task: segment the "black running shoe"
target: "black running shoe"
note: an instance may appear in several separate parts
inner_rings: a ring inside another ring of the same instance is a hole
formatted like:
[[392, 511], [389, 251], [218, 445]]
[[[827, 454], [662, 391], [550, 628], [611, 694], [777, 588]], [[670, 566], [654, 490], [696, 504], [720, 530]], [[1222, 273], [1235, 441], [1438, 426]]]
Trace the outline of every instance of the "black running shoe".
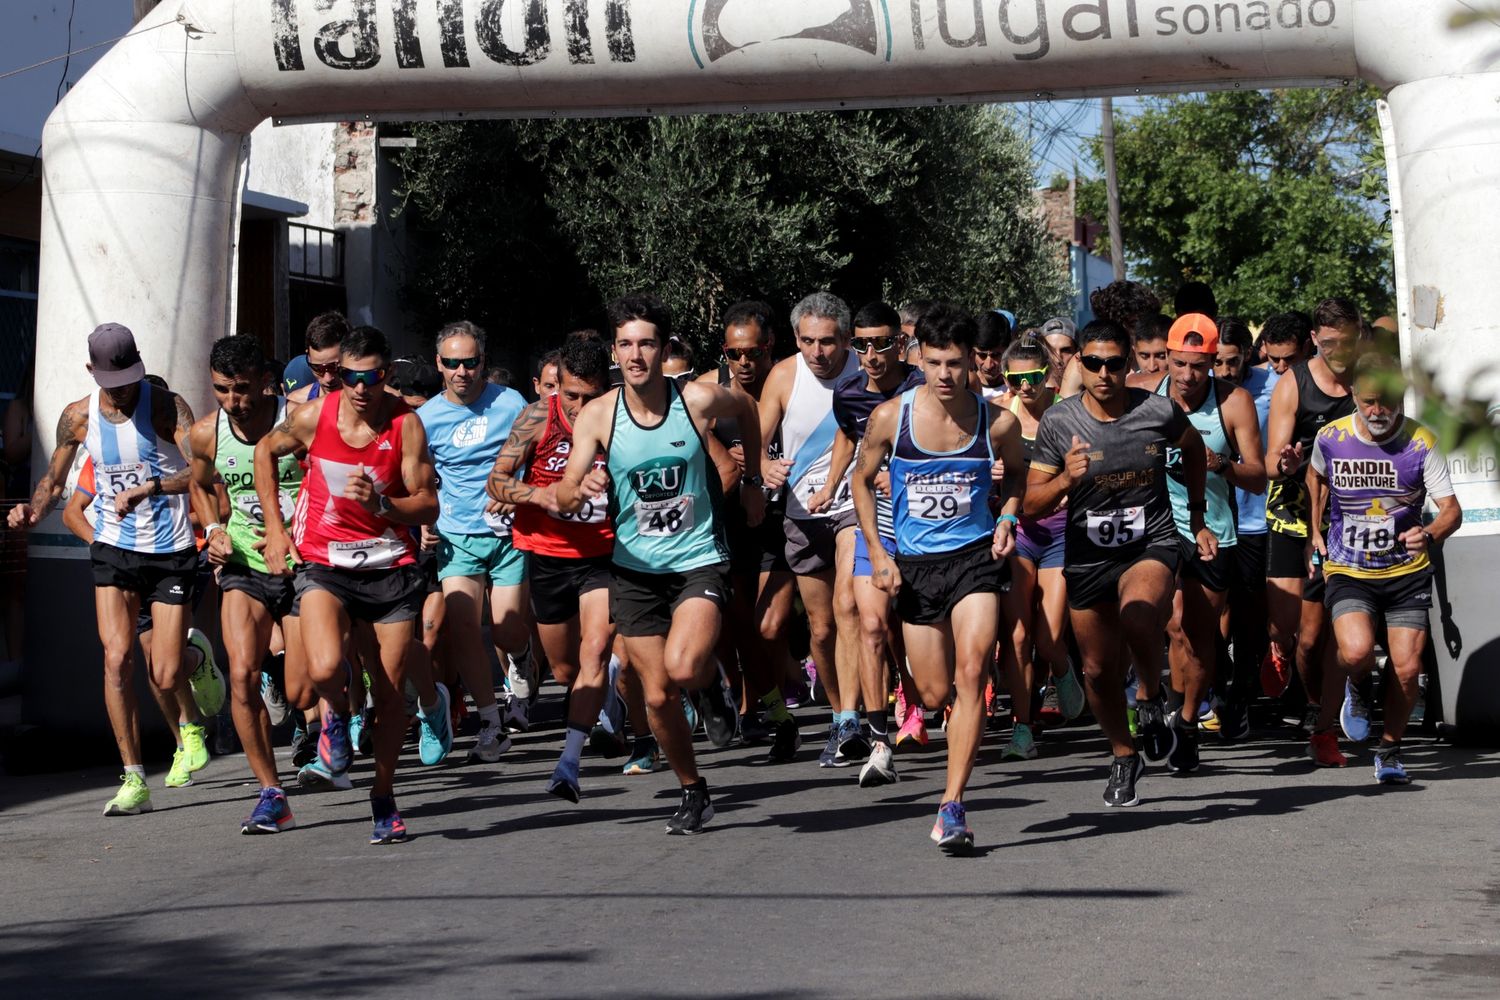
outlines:
[[745, 745], [755, 745], [763, 743], [771, 737], [772, 729], [761, 714], [753, 709], [740, 717], [739, 727], [741, 740]]
[[1152, 761], [1160, 761], [1170, 755], [1176, 743], [1176, 734], [1173, 727], [1167, 721], [1163, 695], [1160, 692], [1156, 698], [1138, 702], [1138, 726], [1145, 756]]
[[1222, 742], [1234, 742], [1248, 737], [1250, 728], [1249, 709], [1248, 705], [1231, 702], [1225, 702], [1215, 710], [1220, 723], [1219, 736]]
[[864, 761], [870, 756], [871, 743], [863, 725], [856, 719], [845, 723], [840, 727], [838, 747], [835, 766], [847, 766], [852, 763]]
[[705, 826], [714, 817], [714, 809], [710, 799], [706, 780], [701, 778], [695, 784], [683, 787], [681, 804], [678, 810], [668, 821], [667, 832], [672, 835], [694, 835], [702, 832]]
[[291, 739], [292, 761], [293, 767], [300, 768], [312, 762], [317, 755], [317, 747], [321, 733], [321, 725], [308, 726], [298, 725], [294, 730]]
[[790, 716], [775, 725], [772, 745], [769, 752], [769, 760], [773, 763], [785, 763], [793, 761], [801, 745], [800, 729], [795, 719]]
[[733, 741], [736, 729], [737, 713], [728, 703], [723, 685], [716, 675], [707, 688], [699, 694], [698, 705], [704, 724], [705, 732], [713, 746], [717, 748], [727, 747]]
[[1167, 760], [1169, 770], [1174, 773], [1189, 773], [1197, 769], [1200, 762], [1197, 723], [1183, 723], [1175, 712], [1170, 723], [1174, 733], [1175, 739]]
[[1117, 756], [1113, 758], [1109, 778], [1103, 796], [1106, 807], [1131, 807], [1139, 804], [1136, 788], [1137, 781], [1144, 773], [1145, 765], [1140, 754], [1131, 754], [1127, 756]]

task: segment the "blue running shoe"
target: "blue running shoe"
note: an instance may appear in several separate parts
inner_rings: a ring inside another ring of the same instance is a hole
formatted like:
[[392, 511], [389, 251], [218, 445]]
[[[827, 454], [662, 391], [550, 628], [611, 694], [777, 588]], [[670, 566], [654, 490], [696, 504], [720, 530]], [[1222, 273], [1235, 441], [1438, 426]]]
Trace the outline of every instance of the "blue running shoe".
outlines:
[[819, 767], [826, 768], [840, 766], [839, 751], [843, 736], [843, 728], [838, 722], [830, 725], [827, 741], [824, 748], [820, 754], [818, 761]]
[[863, 730], [858, 718], [844, 719], [838, 730], [839, 745], [833, 766], [842, 767], [867, 759], [870, 754], [870, 742]]
[[628, 776], [652, 773], [662, 768], [661, 755], [655, 737], [636, 737], [628, 759], [621, 772]]
[[299, 770], [297, 777], [300, 786], [309, 791], [323, 791], [348, 790], [352, 788], [352, 782], [346, 772], [328, 772], [319, 760], [314, 760]]
[[699, 716], [697, 708], [690, 693], [685, 689], [681, 689], [680, 693], [682, 705], [688, 728], [690, 734], [696, 732], [699, 722]]
[[330, 710], [325, 712], [318, 742], [318, 762], [322, 764], [323, 770], [331, 774], [339, 774], [347, 771], [352, 763], [352, 748], [348, 727], [348, 722], [334, 711]]
[[278, 788], [262, 788], [258, 801], [250, 816], [242, 824], [242, 835], [272, 834], [294, 828], [296, 824], [284, 793]]
[[372, 796], [371, 802], [374, 824], [370, 841], [370, 845], [383, 845], [407, 842], [409, 838], [407, 829], [396, 808], [394, 796], [379, 798]]
[[439, 681], [435, 686], [438, 697], [438, 706], [434, 709], [432, 718], [419, 711], [418, 715], [420, 727], [419, 752], [421, 763], [426, 766], [435, 766], [441, 764], [451, 750], [453, 741], [450, 719], [451, 696], [446, 686]]
[[966, 854], [972, 850], [974, 840], [972, 832], [966, 825], [966, 810], [962, 803], [950, 801], [941, 806], [930, 836], [933, 841], [946, 853], [951, 855]]
[[372, 736], [369, 731], [368, 720], [364, 711], [351, 714], [348, 725], [351, 747], [357, 752], [364, 756], [370, 756], [370, 751], [372, 747]]
[[1359, 686], [1346, 679], [1346, 689], [1340, 712], [1340, 725], [1346, 737], [1351, 741], [1357, 743], [1365, 742], [1369, 735], [1369, 709], [1364, 693]]
[[556, 766], [546, 787], [547, 793], [575, 804], [580, 801], [579, 770], [579, 762], [562, 759]]
[[1376, 779], [1380, 784], [1397, 785], [1410, 784], [1410, 779], [1400, 760], [1400, 746], [1384, 746], [1374, 754], [1374, 770]]

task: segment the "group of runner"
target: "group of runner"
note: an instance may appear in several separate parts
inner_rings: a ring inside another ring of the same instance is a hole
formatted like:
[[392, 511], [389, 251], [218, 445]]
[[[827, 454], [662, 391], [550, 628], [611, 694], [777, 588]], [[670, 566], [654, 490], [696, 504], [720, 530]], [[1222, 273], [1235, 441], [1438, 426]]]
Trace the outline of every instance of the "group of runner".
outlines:
[[1369, 736], [1368, 687], [1380, 645], [1392, 666], [1374, 775], [1384, 784], [1407, 781], [1399, 751], [1422, 671], [1431, 580], [1429, 548], [1457, 530], [1462, 515], [1432, 433], [1402, 413], [1402, 372], [1345, 299], [1269, 318], [1259, 334], [1217, 312], [1207, 288], [1184, 287], [1171, 320], [1146, 288], [1119, 281], [1092, 296], [1096, 319], [1079, 329], [1062, 317], [1020, 333], [1001, 309], [976, 317], [945, 303], [849, 306], [826, 292], [807, 296], [789, 315], [794, 353], [777, 362], [776, 317], [764, 302], [738, 303], [722, 318], [722, 365], [695, 378], [665, 308], [648, 294], [612, 302], [604, 332], [576, 331], [538, 367], [535, 402], [488, 380], [485, 331], [462, 321], [437, 333], [432, 366], [395, 363], [384, 335], [327, 313], [308, 328], [310, 384], [284, 397], [255, 339], [236, 335], [214, 343], [208, 367], [218, 410], [196, 422], [182, 398], [150, 384], [129, 330], [107, 323], [88, 338], [97, 392], [65, 408], [51, 465], [11, 526], [34, 526], [66, 490], [80, 444], [93, 466], [93, 487], [74, 490], [69, 524], [91, 547], [109, 710], [126, 773], [105, 815], [149, 812], [130, 666], [137, 614], [148, 613], [150, 687], [182, 738], [167, 785], [186, 785], [203, 765], [204, 652], [190, 670], [189, 611], [208, 571], [218, 581], [233, 723], [261, 791], [242, 832], [273, 833], [295, 825], [272, 746], [272, 727], [290, 715], [303, 730], [293, 762], [303, 789], [347, 789], [357, 749], [374, 757], [372, 844], [406, 840], [393, 782], [405, 735], [415, 725], [423, 765], [447, 761], [466, 697], [479, 723], [468, 761], [495, 764], [525, 728], [545, 669], [567, 690], [564, 745], [546, 790], [577, 804], [583, 749], [626, 758], [627, 775], [671, 767], [682, 790], [668, 833], [696, 834], [713, 818], [713, 802], [695, 761], [693, 733], [700, 723], [713, 744], [767, 742], [769, 761], [794, 761], [802, 741], [784, 689], [804, 678], [788, 651], [796, 597], [806, 618], [811, 669], [833, 712], [818, 765], [857, 766], [861, 787], [897, 781], [894, 746], [926, 743], [928, 712], [945, 727], [948, 772], [931, 838], [952, 854], [973, 847], [963, 797], [999, 690], [1009, 693], [1012, 724], [1004, 758], [1034, 758], [1042, 725], [1075, 720], [1088, 707], [1112, 748], [1104, 805], [1135, 806], [1146, 758], [1180, 774], [1198, 769], [1200, 731], [1242, 739], [1256, 692], [1280, 697], [1296, 669], [1307, 697], [1308, 754], [1319, 765], [1344, 765], [1334, 727], [1358, 742]]

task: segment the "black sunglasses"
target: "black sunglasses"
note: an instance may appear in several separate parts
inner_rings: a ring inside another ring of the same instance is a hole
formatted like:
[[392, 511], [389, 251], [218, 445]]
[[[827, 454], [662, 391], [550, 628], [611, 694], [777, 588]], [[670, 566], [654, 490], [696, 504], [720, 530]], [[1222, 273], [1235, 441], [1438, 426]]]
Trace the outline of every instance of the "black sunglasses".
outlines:
[[1105, 368], [1111, 374], [1118, 374], [1124, 371], [1127, 365], [1126, 359], [1122, 356], [1114, 356], [1106, 358], [1088, 354], [1079, 355], [1080, 362], [1090, 373], [1096, 373]]
[[892, 337], [872, 338], [856, 337], [851, 340], [851, 348], [858, 354], [866, 354], [873, 350], [880, 353], [884, 353], [893, 349], [897, 344], [896, 338]]
[[318, 364], [309, 362], [309, 368], [314, 374], [321, 375], [331, 375], [340, 371], [341, 367], [340, 362], [333, 362], [322, 364]]
[[445, 358], [440, 359], [444, 367], [451, 371], [456, 370], [461, 367], [469, 371], [474, 371], [481, 365], [482, 358], [478, 357], [458, 358]]
[[747, 349], [740, 349], [724, 347], [723, 353], [726, 360], [738, 362], [742, 360], [759, 361], [768, 354], [768, 347], [759, 347]]
[[344, 368], [340, 368], [339, 373], [344, 384], [351, 388], [362, 384], [366, 386], [376, 386], [384, 381], [388, 369], [384, 367], [362, 370]]

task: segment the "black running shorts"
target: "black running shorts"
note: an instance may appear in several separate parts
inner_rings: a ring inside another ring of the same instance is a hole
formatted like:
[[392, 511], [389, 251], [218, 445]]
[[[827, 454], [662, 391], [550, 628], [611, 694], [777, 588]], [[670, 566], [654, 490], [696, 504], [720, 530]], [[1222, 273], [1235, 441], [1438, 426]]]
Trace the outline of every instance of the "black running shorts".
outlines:
[[333, 595], [343, 606], [350, 619], [377, 625], [413, 621], [418, 618], [426, 596], [426, 583], [421, 569], [414, 564], [379, 570], [353, 571], [312, 563], [303, 563], [296, 574], [295, 587], [300, 602], [311, 591], [322, 591]]
[[219, 575], [219, 587], [224, 593], [241, 592], [263, 605], [275, 619], [279, 619], [291, 614], [295, 593], [292, 575], [274, 576], [237, 563], [226, 563], [221, 569]]
[[1326, 601], [1332, 620], [1351, 613], [1362, 613], [1383, 621], [1388, 628], [1400, 628], [1427, 631], [1429, 627], [1428, 616], [1432, 601], [1432, 570], [1425, 569], [1395, 577], [1380, 579], [1360, 578], [1341, 573], [1332, 574], [1327, 578]]
[[696, 598], [711, 600], [721, 611], [727, 606], [730, 591], [728, 563], [720, 563], [682, 573], [649, 574], [612, 566], [609, 586], [611, 614], [619, 635], [627, 637], [665, 636], [670, 631], [673, 613], [685, 601]]
[[966, 597], [974, 593], [1000, 594], [1007, 590], [1010, 582], [1009, 561], [991, 557], [992, 539], [986, 538], [955, 552], [924, 556], [896, 556], [896, 563], [903, 580], [896, 599], [896, 612], [903, 622], [915, 625], [930, 625], [948, 620], [954, 608]]
[[612, 563], [609, 555], [586, 558], [560, 557], [530, 553], [528, 557], [528, 575], [531, 606], [537, 624], [552, 625], [567, 623], [578, 616], [580, 595], [610, 586]]
[[1227, 591], [1230, 582], [1236, 545], [1220, 546], [1214, 559], [1207, 562], [1199, 558], [1196, 542], [1189, 541], [1179, 535], [1179, 570], [1182, 579], [1192, 578], [1199, 582], [1208, 590], [1220, 593]]
[[1179, 546], [1174, 545], [1152, 545], [1132, 557], [1093, 563], [1070, 563], [1064, 566], [1064, 574], [1067, 585], [1067, 599], [1070, 609], [1085, 610], [1106, 602], [1114, 602], [1119, 600], [1118, 581], [1130, 567], [1144, 560], [1162, 562], [1175, 576], [1180, 558]]
[[117, 588], [140, 597], [143, 612], [152, 604], [183, 606], [192, 603], [197, 584], [198, 554], [194, 547], [173, 553], [157, 554], [138, 553], [95, 541], [89, 548], [94, 585], [99, 588]]

